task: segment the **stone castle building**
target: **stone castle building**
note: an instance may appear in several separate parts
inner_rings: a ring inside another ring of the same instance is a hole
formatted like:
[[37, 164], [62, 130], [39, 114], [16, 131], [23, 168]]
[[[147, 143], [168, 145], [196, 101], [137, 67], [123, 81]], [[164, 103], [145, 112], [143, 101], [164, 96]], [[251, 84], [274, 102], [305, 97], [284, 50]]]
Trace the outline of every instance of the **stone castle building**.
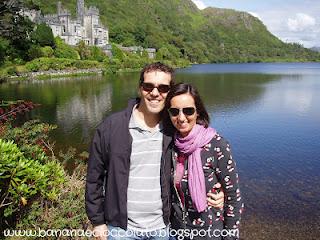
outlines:
[[[100, 20], [99, 9], [91, 6], [87, 9], [84, 5], [84, 0], [77, 0], [76, 15], [76, 19], [72, 18], [70, 11], [64, 8], [59, 0], [57, 4], [57, 14], [52, 14], [42, 15], [40, 11], [24, 9], [23, 14], [31, 19], [34, 23], [46, 23], [52, 30], [54, 37], [60, 36], [68, 45], [77, 45], [82, 40], [88, 45], [101, 47], [108, 56], [112, 56], [111, 50], [111, 46], [109, 43], [109, 33], [107, 28], [102, 25]], [[148, 54], [149, 58], [155, 58], [156, 48], [143, 48], [139, 46], [126, 47], [118, 46], [124, 51], [135, 53], [139, 53], [141, 54], [144, 49]]]
[[32, 11], [27, 14], [32, 21], [39, 23], [45, 23], [51, 27], [54, 37], [58, 36], [62, 38], [67, 44], [71, 45], [75, 45], [82, 40], [88, 45], [95, 45], [101, 47], [105, 47], [109, 42], [109, 38], [108, 29], [103, 26], [100, 21], [99, 10], [95, 7], [90, 6], [88, 9], [84, 5], [84, 0], [77, 0], [76, 19], [72, 19], [70, 11], [62, 7], [61, 2], [57, 2], [57, 14], [41, 15], [40, 11]]

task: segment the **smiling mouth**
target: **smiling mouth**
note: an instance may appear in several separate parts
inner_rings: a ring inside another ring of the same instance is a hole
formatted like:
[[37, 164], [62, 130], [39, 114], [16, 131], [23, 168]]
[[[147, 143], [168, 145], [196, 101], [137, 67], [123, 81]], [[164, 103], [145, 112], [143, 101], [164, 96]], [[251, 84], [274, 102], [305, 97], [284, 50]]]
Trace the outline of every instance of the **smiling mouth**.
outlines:
[[179, 123], [179, 125], [181, 128], [185, 128], [189, 125], [186, 123]]
[[149, 101], [149, 102], [156, 103], [160, 102], [160, 100], [152, 99], [150, 100]]

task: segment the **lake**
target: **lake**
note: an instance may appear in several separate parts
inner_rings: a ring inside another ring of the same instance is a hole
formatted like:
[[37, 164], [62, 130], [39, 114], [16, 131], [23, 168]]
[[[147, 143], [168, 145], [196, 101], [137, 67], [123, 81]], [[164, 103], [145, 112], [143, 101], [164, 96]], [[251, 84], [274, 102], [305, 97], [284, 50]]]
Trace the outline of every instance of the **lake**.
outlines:
[[[211, 125], [230, 142], [239, 171], [242, 192], [246, 207], [244, 220], [249, 222], [253, 218], [261, 222], [274, 224], [269, 233], [283, 232], [280, 228], [287, 224], [289, 229], [296, 235], [299, 227], [308, 232], [309, 236], [320, 236], [320, 232], [318, 224], [320, 216], [320, 63], [254, 63], [252, 64], [214, 64], [194, 65], [189, 68], [176, 70], [176, 82], [185, 81], [197, 86], [212, 119]], [[43, 105], [32, 112], [32, 117], [50, 123], [58, 125], [58, 129], [53, 132], [52, 136], [56, 142], [56, 147], [63, 150], [67, 146], [73, 146], [82, 151], [87, 150], [94, 130], [104, 117], [125, 107], [128, 99], [136, 96], [139, 73], [124, 73], [118, 75], [81, 77], [40, 81], [4, 83], [0, 85], [0, 99], [9, 100], [25, 99]]]

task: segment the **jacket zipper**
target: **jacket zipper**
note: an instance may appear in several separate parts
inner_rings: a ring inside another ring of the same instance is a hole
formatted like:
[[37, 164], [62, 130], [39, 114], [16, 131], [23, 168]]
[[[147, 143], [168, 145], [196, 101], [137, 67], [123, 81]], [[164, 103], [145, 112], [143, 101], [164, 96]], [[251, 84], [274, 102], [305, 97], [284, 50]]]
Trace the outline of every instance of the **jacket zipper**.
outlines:
[[[162, 151], [163, 151], [162, 153], [162, 157], [163, 161], [161, 161], [162, 167], [161, 165], [162, 169], [162, 175], [164, 178], [164, 184], [168, 183], [167, 182], [166, 177], [165, 167], [166, 161], [166, 154], [168, 150], [168, 147], [165, 149], [164, 145], [165, 139], [164, 140], [165, 136], [163, 133], [163, 138]], [[167, 206], [169, 209], [169, 214], [170, 212], [170, 206], [171, 208], [170, 203], [170, 193], [169, 188], [170, 190], [170, 184], [168, 188], [168, 185], [166, 189], [168, 198], [167, 202]], [[170, 213], [167, 217], [167, 221], [170, 225]], [[160, 183], [161, 185], [161, 182]]]

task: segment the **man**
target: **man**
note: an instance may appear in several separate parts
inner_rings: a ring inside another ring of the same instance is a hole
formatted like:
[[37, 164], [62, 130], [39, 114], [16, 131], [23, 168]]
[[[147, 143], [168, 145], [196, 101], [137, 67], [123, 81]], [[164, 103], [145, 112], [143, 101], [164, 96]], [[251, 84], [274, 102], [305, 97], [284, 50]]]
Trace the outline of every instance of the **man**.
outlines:
[[[94, 226], [94, 234], [101, 239], [106, 239], [106, 233], [109, 229], [108, 239], [123, 237], [134, 239], [150, 238], [157, 239], [167, 239], [168, 235], [162, 234], [168, 229], [170, 213], [170, 183], [172, 134], [163, 129], [160, 114], [164, 107], [166, 97], [173, 83], [173, 69], [161, 63], [153, 63], [145, 67], [140, 74], [139, 93], [140, 99], [129, 101], [128, 107], [124, 110], [113, 114], [105, 119], [98, 127], [92, 142], [88, 164], [86, 191], [86, 208], [89, 219]], [[208, 199], [209, 204], [216, 206], [223, 202], [223, 192], [218, 197], [210, 195], [218, 200]]]

